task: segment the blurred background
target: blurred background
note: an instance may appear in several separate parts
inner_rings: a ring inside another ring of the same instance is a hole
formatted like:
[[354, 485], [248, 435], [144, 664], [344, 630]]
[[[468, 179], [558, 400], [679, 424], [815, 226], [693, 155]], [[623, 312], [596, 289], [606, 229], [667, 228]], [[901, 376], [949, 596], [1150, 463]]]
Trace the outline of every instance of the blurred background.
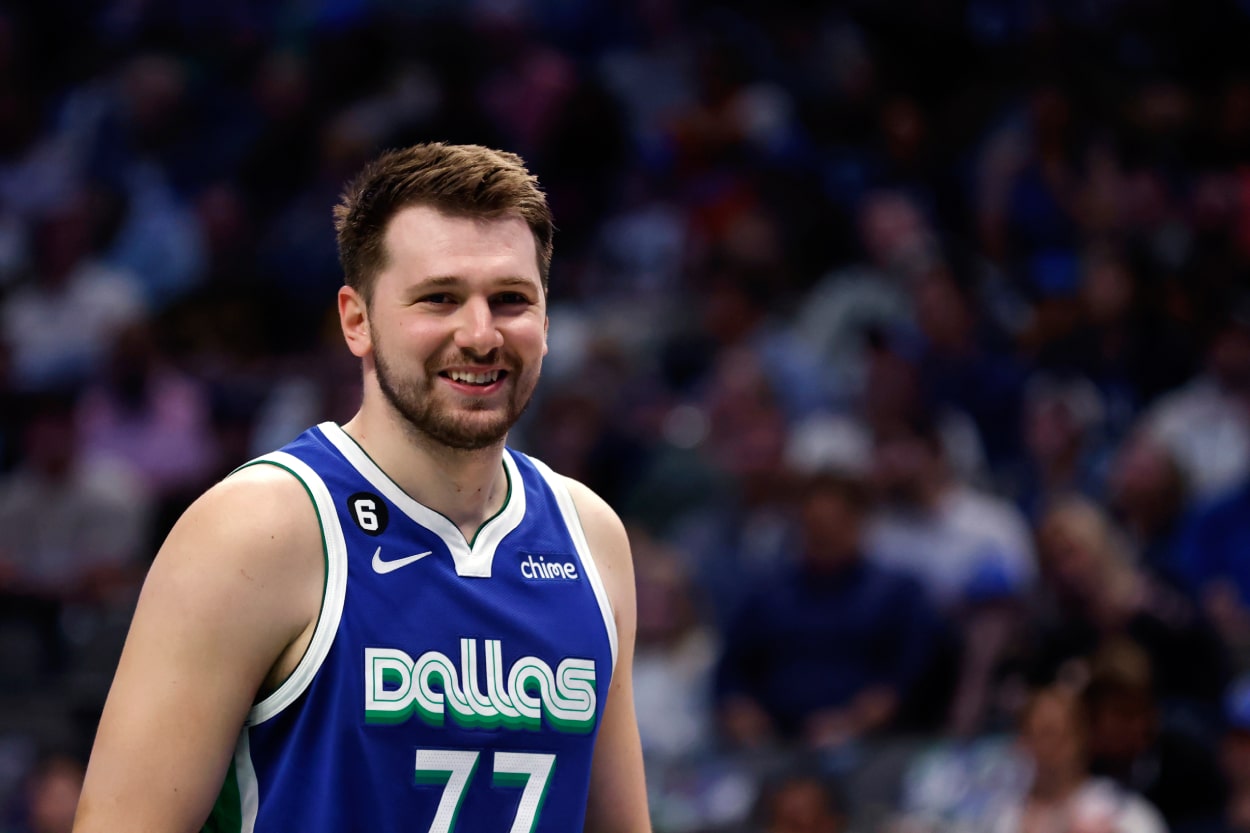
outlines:
[[1250, 824], [1250, 445], [1250, 4], [1244, 0], [846, 0], [840, 3], [646, 0], [169, 0], [49, 0], [0, 4], [0, 831], [26, 833], [67, 831], [88, 749], [143, 575], [169, 526], [195, 495], [238, 464], [324, 419], [346, 420], [358, 405], [358, 366], [342, 344], [332, 304], [340, 282], [330, 210], [346, 178], [379, 149], [428, 139], [480, 143], [519, 152], [545, 185], [559, 226], [551, 285], [551, 348], [539, 394], [511, 442], [601, 492], [630, 525], [638, 578], [637, 698], [655, 829], [663, 833], [993, 830], [1250, 831]]

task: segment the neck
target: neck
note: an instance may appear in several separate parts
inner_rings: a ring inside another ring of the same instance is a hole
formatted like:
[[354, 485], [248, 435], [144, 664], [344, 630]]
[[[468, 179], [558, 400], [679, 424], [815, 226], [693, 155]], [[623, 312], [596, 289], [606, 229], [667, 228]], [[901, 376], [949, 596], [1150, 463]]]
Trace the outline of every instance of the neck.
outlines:
[[1065, 800], [1079, 788], [1084, 779], [1083, 773], [1074, 770], [1039, 773], [1032, 785], [1030, 794], [1034, 800], [1045, 803], [1059, 802]]
[[471, 540], [483, 523], [499, 511], [507, 497], [508, 481], [502, 465], [503, 443], [483, 449], [467, 451], [446, 447], [413, 430], [394, 414], [375, 416], [363, 409], [342, 427], [405, 493], [421, 504], [445, 516], [458, 526], [467, 540]]

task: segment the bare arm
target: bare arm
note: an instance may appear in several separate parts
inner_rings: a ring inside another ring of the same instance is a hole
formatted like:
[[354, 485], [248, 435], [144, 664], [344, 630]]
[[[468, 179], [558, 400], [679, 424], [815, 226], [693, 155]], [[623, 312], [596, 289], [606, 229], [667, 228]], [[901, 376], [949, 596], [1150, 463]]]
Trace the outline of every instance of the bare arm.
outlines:
[[618, 656], [594, 752], [585, 830], [597, 833], [647, 833], [651, 828], [647, 801], [642, 752], [633, 697], [632, 672], [636, 623], [636, 610], [634, 576], [629, 544], [622, 522], [604, 501], [583, 485], [569, 479], [568, 485], [612, 606], [618, 631]]
[[325, 573], [313, 507], [298, 481], [275, 467], [256, 465], [215, 486], [191, 506], [171, 531], [148, 574], [99, 726], [74, 827], [76, 833], [127, 831], [178, 833], [200, 830], [217, 796], [246, 716], [257, 696], [276, 685], [295, 666], [316, 620]]

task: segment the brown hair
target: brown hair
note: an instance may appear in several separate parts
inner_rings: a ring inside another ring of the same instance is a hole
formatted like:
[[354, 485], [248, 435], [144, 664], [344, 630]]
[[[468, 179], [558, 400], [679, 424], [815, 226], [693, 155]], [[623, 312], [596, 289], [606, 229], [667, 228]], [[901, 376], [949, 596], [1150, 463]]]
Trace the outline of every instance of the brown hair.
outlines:
[[513, 215], [522, 217], [535, 236], [539, 272], [544, 292], [547, 287], [553, 244], [554, 225], [546, 197], [519, 155], [480, 146], [427, 143], [386, 151], [364, 167], [346, 187], [333, 211], [340, 259], [346, 284], [357, 290], [368, 302], [374, 278], [388, 263], [384, 237], [388, 223], [402, 208], [424, 204], [452, 216], [492, 219]]

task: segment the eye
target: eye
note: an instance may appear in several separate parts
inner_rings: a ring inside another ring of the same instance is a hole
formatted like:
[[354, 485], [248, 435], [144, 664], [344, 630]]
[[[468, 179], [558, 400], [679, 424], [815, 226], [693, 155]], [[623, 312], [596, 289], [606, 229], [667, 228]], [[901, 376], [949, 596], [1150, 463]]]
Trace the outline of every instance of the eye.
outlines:
[[450, 304], [455, 302], [454, 297], [449, 293], [436, 292], [423, 295], [418, 298], [418, 302], [423, 304], [438, 305]]
[[518, 292], [506, 292], [496, 295], [493, 300], [495, 304], [501, 306], [512, 306], [527, 305], [531, 303], [530, 298], [525, 294]]

